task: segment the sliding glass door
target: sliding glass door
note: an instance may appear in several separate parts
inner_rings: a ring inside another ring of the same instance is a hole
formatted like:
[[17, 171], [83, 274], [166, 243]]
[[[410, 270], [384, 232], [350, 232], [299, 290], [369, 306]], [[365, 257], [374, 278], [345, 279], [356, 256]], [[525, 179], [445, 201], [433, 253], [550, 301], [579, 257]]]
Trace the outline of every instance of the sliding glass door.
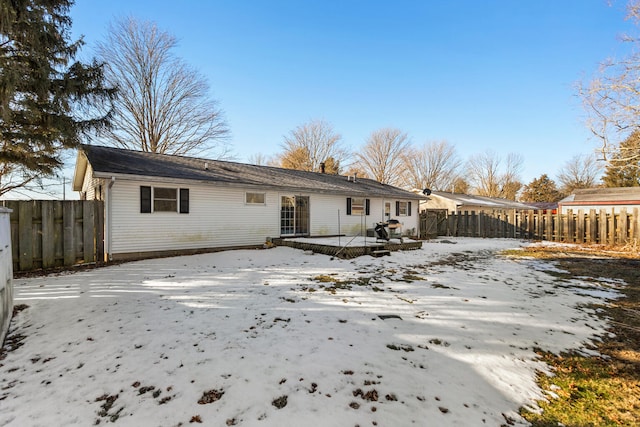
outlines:
[[281, 212], [280, 216], [281, 226], [281, 236], [305, 236], [309, 235], [309, 196], [281, 196]]

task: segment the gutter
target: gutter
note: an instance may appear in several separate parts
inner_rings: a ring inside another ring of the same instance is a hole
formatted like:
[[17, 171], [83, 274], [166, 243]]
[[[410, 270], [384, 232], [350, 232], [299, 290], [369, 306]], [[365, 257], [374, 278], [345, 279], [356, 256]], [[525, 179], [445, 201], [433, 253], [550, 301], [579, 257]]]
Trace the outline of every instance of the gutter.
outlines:
[[107, 187], [106, 196], [106, 203], [107, 203], [105, 211], [106, 211], [105, 228], [106, 226], [106, 246], [105, 250], [108, 257], [108, 261], [112, 261], [113, 257], [111, 247], [112, 249], [112, 188], [116, 180], [115, 176], [111, 176], [110, 182]]

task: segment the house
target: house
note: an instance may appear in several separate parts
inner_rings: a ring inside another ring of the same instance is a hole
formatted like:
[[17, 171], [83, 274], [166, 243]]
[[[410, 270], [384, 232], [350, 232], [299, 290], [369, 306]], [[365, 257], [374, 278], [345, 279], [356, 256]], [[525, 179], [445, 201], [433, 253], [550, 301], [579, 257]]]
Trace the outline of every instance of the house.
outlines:
[[457, 193], [438, 191], [433, 191], [420, 202], [420, 211], [431, 210], [445, 210], [450, 213], [473, 212], [516, 209], [521, 210], [538, 209], [534, 206], [506, 199], [469, 195]]
[[166, 155], [83, 144], [78, 153], [73, 180], [73, 189], [80, 192], [81, 199], [105, 201], [105, 251], [109, 259], [126, 259], [227, 248], [254, 247], [264, 244], [269, 237], [363, 235], [378, 222], [397, 219], [405, 234], [418, 235], [418, 208], [420, 196], [395, 187], [359, 177], [301, 171], [190, 157]]
[[574, 193], [558, 202], [559, 211], [565, 215], [570, 208], [574, 212], [581, 210], [587, 212], [592, 209], [598, 210], [602, 209], [606, 209], [608, 213], [619, 213], [622, 208], [626, 208], [627, 212], [632, 212], [634, 208], [640, 208], [640, 187], [618, 187], [614, 188], [594, 188], [574, 190]]

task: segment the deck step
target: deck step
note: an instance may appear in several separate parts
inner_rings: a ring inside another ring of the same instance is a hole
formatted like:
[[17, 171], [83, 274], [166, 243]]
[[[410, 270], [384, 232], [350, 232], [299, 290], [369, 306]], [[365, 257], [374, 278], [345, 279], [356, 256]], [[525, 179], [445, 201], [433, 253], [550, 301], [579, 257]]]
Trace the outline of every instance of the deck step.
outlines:
[[376, 250], [371, 252], [371, 256], [375, 257], [379, 257], [383, 256], [390, 255], [390, 250]]

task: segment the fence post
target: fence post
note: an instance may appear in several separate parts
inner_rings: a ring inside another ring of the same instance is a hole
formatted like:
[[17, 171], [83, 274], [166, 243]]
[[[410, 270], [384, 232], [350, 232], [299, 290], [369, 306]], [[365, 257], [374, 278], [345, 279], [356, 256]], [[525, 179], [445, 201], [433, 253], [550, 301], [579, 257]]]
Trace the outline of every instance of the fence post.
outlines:
[[627, 244], [629, 243], [628, 234], [628, 216], [626, 208], [621, 208], [618, 216], [617, 227], [617, 235], [618, 233], [617, 241], [618, 243]]
[[575, 239], [576, 243], [583, 243], [587, 240], [585, 234], [585, 215], [583, 209], [579, 209], [576, 218], [576, 237]]

